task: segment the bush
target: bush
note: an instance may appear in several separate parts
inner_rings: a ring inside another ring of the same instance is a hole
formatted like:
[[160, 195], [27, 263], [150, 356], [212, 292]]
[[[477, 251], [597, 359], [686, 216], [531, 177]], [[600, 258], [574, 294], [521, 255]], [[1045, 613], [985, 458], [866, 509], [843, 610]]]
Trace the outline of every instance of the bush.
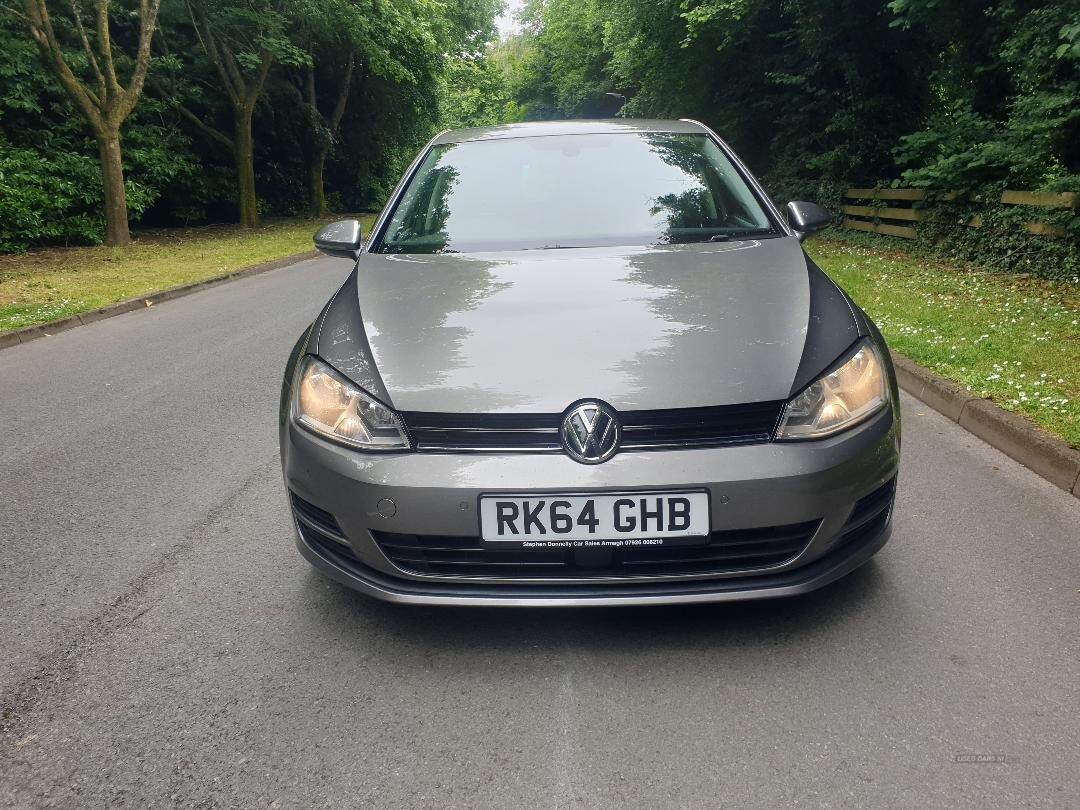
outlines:
[[41, 151], [30, 148], [16, 148], [0, 139], [0, 253], [20, 252], [41, 241], [65, 243], [100, 243], [104, 235], [104, 223], [100, 214], [102, 203], [101, 178], [97, 160], [85, 155], [61, 153], [47, 158]]
[[[947, 258], [967, 261], [988, 269], [1011, 273], [1020, 273], [1055, 281], [1078, 283], [1080, 279], [1080, 219], [1073, 210], [998, 204], [982, 205], [940, 201], [927, 210], [933, 215], [919, 226], [919, 241], [934, 253]], [[1040, 222], [1063, 233], [1059, 236], [1033, 234], [1026, 228], [1030, 222]], [[980, 221], [979, 228], [967, 225], [977, 215]]]

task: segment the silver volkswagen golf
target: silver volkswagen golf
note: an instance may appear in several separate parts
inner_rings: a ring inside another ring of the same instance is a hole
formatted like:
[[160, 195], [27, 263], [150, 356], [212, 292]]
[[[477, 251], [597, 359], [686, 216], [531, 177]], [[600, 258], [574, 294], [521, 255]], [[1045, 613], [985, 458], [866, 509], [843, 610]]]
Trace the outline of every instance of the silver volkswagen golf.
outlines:
[[300, 551], [318, 570], [371, 596], [403, 604], [567, 606], [709, 602], [800, 594], [834, 581], [869, 559], [889, 537], [901, 440], [896, 383], [886, 346], [871, 320], [804, 254], [799, 240], [829, 220], [817, 205], [793, 201], [781, 212], [728, 147], [696, 121], [615, 121], [530, 123], [441, 133], [424, 148], [393, 194], [365, 244], [355, 220], [334, 223], [316, 234], [315, 245], [327, 254], [358, 260], [353, 272], [298, 341], [286, 367], [280, 410], [281, 459]]

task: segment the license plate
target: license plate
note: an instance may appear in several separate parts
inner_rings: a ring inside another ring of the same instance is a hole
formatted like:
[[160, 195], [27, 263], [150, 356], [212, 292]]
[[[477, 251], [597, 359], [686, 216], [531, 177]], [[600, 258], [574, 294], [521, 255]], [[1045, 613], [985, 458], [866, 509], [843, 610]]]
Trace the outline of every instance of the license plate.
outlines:
[[487, 544], [534, 548], [568, 547], [573, 548], [639, 546], [698, 545], [706, 542], [711, 527], [708, 491], [630, 491], [598, 494], [512, 494], [484, 495], [480, 497], [480, 527], [482, 540]]

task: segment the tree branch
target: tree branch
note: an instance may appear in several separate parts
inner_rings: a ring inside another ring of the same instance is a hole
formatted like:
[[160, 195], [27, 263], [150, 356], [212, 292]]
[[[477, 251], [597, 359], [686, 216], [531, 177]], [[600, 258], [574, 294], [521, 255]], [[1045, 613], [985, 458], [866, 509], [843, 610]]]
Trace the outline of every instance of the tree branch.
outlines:
[[81, 18], [81, 10], [75, 0], [69, 0], [70, 9], [84, 50], [97, 80], [99, 105], [107, 95], [105, 79], [94, 54]]
[[102, 99], [107, 111], [111, 105], [109, 99], [118, 102], [122, 99], [123, 93], [117, 78], [111, 44], [108, 15], [110, 0], [96, 0], [98, 45], [99, 54], [103, 63], [107, 89], [106, 98]]
[[0, 9], [8, 13], [14, 18], [21, 19], [24, 23], [28, 23], [29, 19], [24, 11], [21, 11], [15, 6], [5, 4], [0, 5]]
[[141, 94], [148, 71], [151, 59], [151, 45], [157, 26], [157, 17], [161, 0], [140, 0], [140, 28], [138, 48], [135, 59], [135, 65], [120, 111], [124, 119], [130, 113]]
[[93, 92], [88, 90], [73, 73], [64, 58], [44, 0], [25, 0], [26, 17], [30, 33], [46, 58], [51, 61], [61, 85], [80, 109], [96, 135], [104, 129], [105, 123], [102, 114], [102, 102]]
[[261, 52], [261, 59], [256, 78], [249, 88], [250, 106], [253, 107], [261, 94], [271, 66], [274, 58], [271, 52], [265, 50]]
[[235, 55], [227, 43], [220, 43], [219, 49], [224, 58], [223, 63], [225, 69], [229, 75], [236, 88], [237, 99], [245, 100], [247, 91], [247, 84], [236, 60]]
[[202, 10], [197, 16], [193, 6], [188, 2], [188, 7], [195, 33], [201, 45], [220, 76], [225, 92], [235, 107], [240, 105], [240, 87], [234, 87], [230, 78], [225, 69], [225, 65], [220, 53], [208, 20]]
[[314, 60], [312, 60], [312, 64], [307, 66], [305, 73], [305, 87], [307, 98], [307, 102], [314, 112], [318, 112], [315, 86], [314, 67]]
[[336, 134], [342, 120], [348, 101], [352, 77], [355, 69], [355, 54], [350, 52], [344, 76], [339, 94], [329, 122], [329, 129], [332, 134]]
[[182, 105], [177, 104], [176, 108], [181, 115], [216, 142], [226, 148], [231, 154], [235, 152], [235, 144], [233, 140], [215, 128], [208, 125], [199, 117]]

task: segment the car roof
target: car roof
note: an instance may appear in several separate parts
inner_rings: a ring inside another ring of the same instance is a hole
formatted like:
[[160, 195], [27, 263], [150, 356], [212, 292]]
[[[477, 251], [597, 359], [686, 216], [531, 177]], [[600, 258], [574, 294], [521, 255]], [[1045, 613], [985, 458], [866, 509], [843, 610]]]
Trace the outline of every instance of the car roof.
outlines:
[[594, 120], [573, 120], [522, 122], [490, 127], [483, 127], [448, 130], [440, 134], [434, 139], [433, 144], [460, 143], [470, 141], [564, 135], [638, 133], [704, 133], [708, 131], [703, 125], [691, 120], [598, 119]]

